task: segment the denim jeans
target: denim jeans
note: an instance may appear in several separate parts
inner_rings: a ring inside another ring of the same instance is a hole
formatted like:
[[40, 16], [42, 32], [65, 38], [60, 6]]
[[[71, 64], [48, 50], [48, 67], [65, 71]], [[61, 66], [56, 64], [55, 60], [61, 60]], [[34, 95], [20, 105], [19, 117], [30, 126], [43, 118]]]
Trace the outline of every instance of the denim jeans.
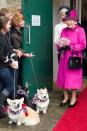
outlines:
[[0, 84], [1, 82], [0, 86], [1, 84], [1, 89], [0, 89], [2, 93], [6, 96], [11, 95], [9, 94], [13, 93], [14, 89], [14, 82], [10, 71], [9, 68], [3, 68], [1, 69], [0, 70]]

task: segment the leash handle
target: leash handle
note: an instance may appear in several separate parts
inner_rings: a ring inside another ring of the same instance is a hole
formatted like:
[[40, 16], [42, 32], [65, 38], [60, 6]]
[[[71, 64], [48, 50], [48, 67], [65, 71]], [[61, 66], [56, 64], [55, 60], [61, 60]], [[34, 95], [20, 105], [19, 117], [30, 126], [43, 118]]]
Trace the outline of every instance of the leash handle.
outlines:
[[16, 70], [14, 68], [14, 100], [16, 95], [15, 92], [16, 94], [15, 90], [16, 92], [15, 87], [16, 85], [15, 80], [15, 76]]

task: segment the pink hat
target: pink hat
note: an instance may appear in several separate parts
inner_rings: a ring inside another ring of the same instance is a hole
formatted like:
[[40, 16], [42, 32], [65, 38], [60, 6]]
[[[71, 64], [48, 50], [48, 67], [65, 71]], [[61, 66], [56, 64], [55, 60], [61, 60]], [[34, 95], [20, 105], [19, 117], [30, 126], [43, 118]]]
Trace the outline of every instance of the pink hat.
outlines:
[[78, 18], [77, 13], [75, 9], [74, 9], [70, 11], [69, 19], [73, 19], [77, 21], [78, 21]]
[[66, 14], [66, 16], [64, 20], [72, 19], [76, 21], [78, 21], [78, 18], [77, 13], [75, 9], [72, 10]]

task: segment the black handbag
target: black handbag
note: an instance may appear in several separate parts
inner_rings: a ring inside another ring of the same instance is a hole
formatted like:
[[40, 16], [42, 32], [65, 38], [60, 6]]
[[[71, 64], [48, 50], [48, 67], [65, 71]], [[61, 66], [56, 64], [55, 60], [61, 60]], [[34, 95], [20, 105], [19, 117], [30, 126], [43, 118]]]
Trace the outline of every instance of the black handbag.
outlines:
[[69, 59], [68, 64], [68, 68], [71, 69], [78, 69], [82, 68], [82, 62], [81, 57], [77, 56], [70, 56]]

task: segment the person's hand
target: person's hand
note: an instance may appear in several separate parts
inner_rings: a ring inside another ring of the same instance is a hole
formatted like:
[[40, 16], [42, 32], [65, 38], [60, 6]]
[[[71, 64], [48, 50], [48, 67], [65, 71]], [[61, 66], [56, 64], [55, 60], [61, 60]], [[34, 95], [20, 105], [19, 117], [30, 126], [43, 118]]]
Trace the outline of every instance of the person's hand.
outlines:
[[32, 53], [29, 54], [30, 57], [34, 57], [35, 55]]
[[32, 53], [24, 53], [23, 56], [26, 57], [30, 58], [36, 56]]
[[23, 53], [21, 50], [16, 50], [17, 55], [19, 58], [22, 57]]
[[63, 47], [64, 43], [64, 42], [61, 37], [60, 39], [59, 37], [57, 45], [60, 47]]
[[12, 60], [12, 63], [9, 65], [13, 68], [16, 69], [18, 69], [18, 61]]

